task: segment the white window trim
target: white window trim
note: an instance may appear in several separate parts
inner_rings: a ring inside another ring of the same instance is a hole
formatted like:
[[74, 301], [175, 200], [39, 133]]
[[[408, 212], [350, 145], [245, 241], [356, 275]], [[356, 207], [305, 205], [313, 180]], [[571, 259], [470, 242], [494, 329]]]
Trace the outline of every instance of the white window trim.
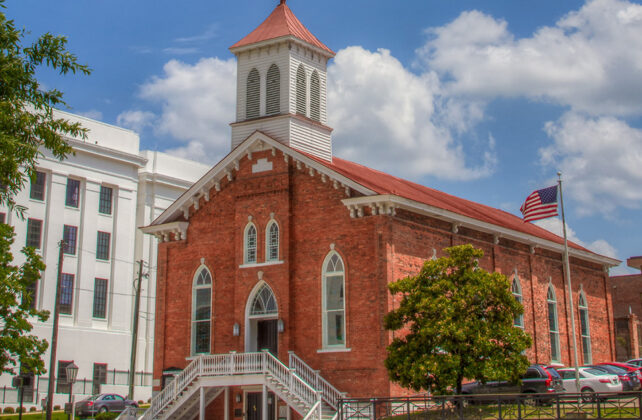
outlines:
[[[588, 356], [587, 360], [583, 360], [584, 364], [592, 364], [592, 346], [590, 330], [590, 319], [589, 315], [588, 304], [585, 293], [582, 289], [579, 294], [578, 305], [580, 320], [580, 329], [581, 343], [584, 357], [584, 339], [586, 337], [588, 341], [588, 351], [586, 352]], [[582, 312], [585, 311], [586, 315], [587, 334], [585, 335], [582, 329]], [[584, 304], [581, 304], [583, 300]]]
[[[346, 283], [346, 268], [344, 260], [338, 252], [331, 250], [326, 256], [323, 262], [322, 271], [322, 311], [321, 315], [322, 317], [322, 350], [327, 351], [339, 351], [347, 349], [347, 333], [346, 310], [347, 293], [345, 285]], [[340, 273], [338, 272], [330, 272], [326, 271], [326, 268], [333, 255], [336, 255], [341, 261], [343, 268], [342, 275], [343, 273], [343, 289], [344, 293], [343, 300], [343, 320], [344, 344], [336, 344], [330, 345], [327, 341], [328, 326], [327, 325], [327, 311], [326, 307], [327, 303], [326, 294], [326, 278], [329, 273]]]
[[[280, 227], [276, 220], [272, 219], [268, 222], [265, 231], [266, 235], [265, 236], [265, 262], [268, 263], [276, 262], [280, 261]], [[271, 240], [270, 242], [271, 236], [270, 231], [272, 226], [276, 226], [277, 231], [276, 250], [277, 255], [275, 259], [271, 259], [270, 256]]]
[[[213, 277], [210, 270], [205, 265], [201, 265], [196, 271], [192, 283], [192, 301], [191, 314], [190, 337], [190, 355], [193, 357], [203, 354], [211, 354], [211, 341], [212, 337], [211, 330], [212, 325], [213, 293]], [[196, 291], [207, 288], [210, 290], [210, 318], [209, 322], [210, 328], [208, 344], [209, 348], [207, 352], [197, 353], [195, 351], [195, 340], [196, 340], [194, 328], [195, 323], [196, 305]], [[203, 269], [208, 272], [210, 279], [209, 285], [197, 285], [196, 283]]]
[[[243, 238], [243, 266], [252, 265], [256, 265], [258, 257], [258, 230], [253, 222], [249, 221], [244, 230]], [[254, 261], [250, 261], [248, 258], [248, 236], [249, 232], [252, 227], [254, 228], [255, 238]]]
[[[511, 291], [513, 295], [518, 302], [523, 305], [523, 293], [519, 276], [517, 270], [515, 270], [512, 283], [511, 284]], [[518, 316], [518, 324], [513, 323], [513, 325], [519, 328], [524, 329], [524, 315], [523, 313]], [[513, 285], [517, 285], [517, 291], [513, 291]]]
[[[552, 353], [552, 345], [550, 346], [551, 350], [551, 362], [560, 362], [561, 360], [560, 336], [559, 329], [559, 323], [557, 301], [555, 290], [551, 282], [549, 282], [547, 290], [547, 313], [550, 309], [549, 304], [554, 303], [554, 312], [555, 330], [551, 329], [551, 326], [549, 322], [549, 339], [552, 333], [556, 334], [555, 335], [557, 352], [558, 352], [556, 359]], [[549, 298], [549, 290], [554, 298], [552, 299]], [[550, 320], [550, 313], [549, 318]]]

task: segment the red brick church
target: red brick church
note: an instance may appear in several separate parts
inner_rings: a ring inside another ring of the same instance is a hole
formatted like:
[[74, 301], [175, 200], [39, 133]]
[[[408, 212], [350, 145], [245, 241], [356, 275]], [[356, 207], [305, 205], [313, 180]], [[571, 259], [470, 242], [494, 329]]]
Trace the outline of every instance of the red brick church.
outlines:
[[[403, 390], [390, 382], [383, 361], [392, 335], [382, 327], [382, 318], [394, 305], [386, 284], [417, 272], [425, 260], [442, 254], [444, 248], [468, 242], [484, 250], [483, 268], [504, 273], [512, 279], [514, 296], [524, 304], [525, 314], [514, 322], [533, 336], [534, 345], [527, 353], [531, 362], [571, 364], [572, 350], [567, 290], [564, 285], [561, 238], [504, 211], [475, 203], [332, 156], [332, 129], [327, 124], [326, 91], [327, 63], [335, 54], [305, 28], [283, 1], [258, 28], [230, 48], [238, 63], [236, 121], [231, 124], [231, 152], [143, 231], [159, 238], [155, 326], [154, 389], [157, 393], [145, 418], [200, 418], [223, 419], [332, 418], [342, 392], [354, 397], [399, 395]], [[613, 316], [607, 268], [620, 262], [571, 244], [571, 265], [580, 361], [584, 363], [614, 360]]]

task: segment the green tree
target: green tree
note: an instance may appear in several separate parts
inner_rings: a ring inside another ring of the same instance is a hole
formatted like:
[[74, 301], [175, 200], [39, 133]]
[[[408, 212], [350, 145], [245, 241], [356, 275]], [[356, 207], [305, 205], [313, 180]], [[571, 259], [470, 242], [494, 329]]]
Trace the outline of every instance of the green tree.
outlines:
[[512, 295], [509, 281], [501, 273], [490, 273], [480, 268], [478, 262], [484, 252], [469, 245], [446, 248], [447, 257], [426, 261], [417, 276], [404, 278], [388, 285], [392, 295], [401, 294], [400, 306], [386, 315], [384, 320], [385, 328], [397, 332], [389, 348], [385, 365], [392, 380], [415, 390], [429, 390], [434, 393], [441, 394], [453, 391], [460, 393], [463, 379], [486, 381], [496, 379], [517, 380], [527, 370], [528, 360], [522, 353], [531, 346], [531, 338], [521, 329], [514, 326], [514, 319], [523, 313], [523, 307]]
[[[37, 160], [43, 156], [43, 151], [47, 150], [60, 160], [73, 152], [63, 136], [86, 138], [86, 131], [80, 125], [55, 116], [54, 107], [66, 107], [62, 92], [55, 89], [44, 90], [37, 80], [36, 73], [40, 68], [47, 67], [63, 75], [70, 73], [90, 74], [90, 69], [85, 65], [79, 64], [76, 57], [66, 50], [66, 38], [47, 33], [38, 37], [33, 43], [23, 46], [23, 40], [27, 34], [26, 30], [16, 28], [14, 21], [8, 20], [4, 12], [4, 0], [0, 0], [0, 206], [4, 206], [24, 219], [25, 208], [16, 204], [14, 197], [24, 186], [28, 180], [35, 178]], [[31, 248], [22, 249], [26, 262], [21, 265], [14, 265], [10, 247], [16, 234], [11, 226], [0, 224], [0, 372], [15, 372], [14, 368], [18, 363], [37, 374], [44, 372], [44, 365], [41, 358], [47, 347], [47, 341], [28, 334], [33, 329], [29, 321], [31, 317], [43, 321], [48, 318], [48, 312], [31, 309], [29, 290], [45, 267], [40, 258]]]

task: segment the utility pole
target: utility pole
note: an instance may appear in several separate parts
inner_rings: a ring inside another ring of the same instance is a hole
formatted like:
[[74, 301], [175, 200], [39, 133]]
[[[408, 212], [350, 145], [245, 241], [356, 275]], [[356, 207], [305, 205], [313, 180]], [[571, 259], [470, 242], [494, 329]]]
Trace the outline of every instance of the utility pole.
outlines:
[[130, 365], [129, 378], [129, 393], [128, 397], [130, 400], [134, 400], [134, 387], [135, 375], [136, 359], [137, 347], [138, 325], [140, 302], [141, 286], [142, 282], [143, 260], [138, 261], [139, 266], [138, 277], [138, 281], [136, 285], [136, 291], [133, 318], [133, 324]]
[[61, 293], [61, 283], [63, 264], [63, 259], [65, 242], [62, 239], [59, 243], [59, 250], [58, 269], [54, 307], [53, 327], [51, 344], [48, 389], [47, 395], [46, 420], [52, 420], [53, 399], [54, 389], [54, 384], [56, 380], [56, 358], [58, 334], [59, 312], [59, 304]]

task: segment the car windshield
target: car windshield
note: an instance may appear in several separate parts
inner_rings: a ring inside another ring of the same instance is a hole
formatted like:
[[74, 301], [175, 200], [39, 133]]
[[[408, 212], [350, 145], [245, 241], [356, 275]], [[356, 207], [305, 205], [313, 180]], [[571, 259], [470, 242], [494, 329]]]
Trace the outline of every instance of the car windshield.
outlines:
[[554, 379], [555, 377], [556, 379], [561, 377], [557, 371], [556, 369], [552, 368], [546, 368], [546, 369]]
[[615, 373], [622, 375], [624, 375], [628, 372], [627, 371], [626, 369], [611, 365], [603, 365], [604, 368], [609, 371]]
[[590, 374], [598, 376], [609, 375], [609, 372], [595, 368], [588, 368], [584, 371]]

